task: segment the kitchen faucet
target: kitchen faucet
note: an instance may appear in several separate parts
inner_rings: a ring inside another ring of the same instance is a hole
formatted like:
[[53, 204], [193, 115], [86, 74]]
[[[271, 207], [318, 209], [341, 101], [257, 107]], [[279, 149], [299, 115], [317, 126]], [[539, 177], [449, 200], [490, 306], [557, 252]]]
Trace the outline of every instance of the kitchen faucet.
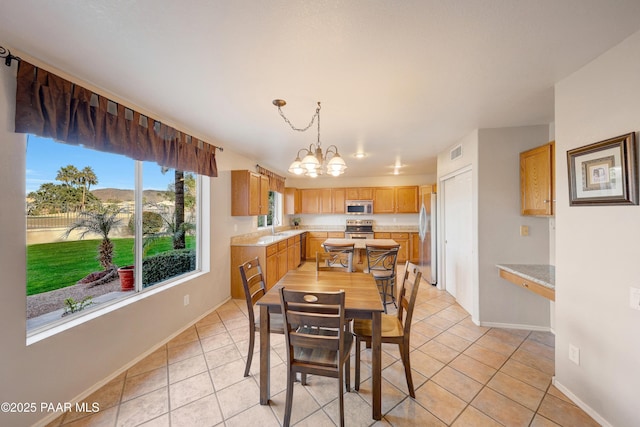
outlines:
[[275, 229], [276, 225], [279, 225], [277, 218], [274, 216], [272, 219], [272, 234], [275, 235], [276, 233]]

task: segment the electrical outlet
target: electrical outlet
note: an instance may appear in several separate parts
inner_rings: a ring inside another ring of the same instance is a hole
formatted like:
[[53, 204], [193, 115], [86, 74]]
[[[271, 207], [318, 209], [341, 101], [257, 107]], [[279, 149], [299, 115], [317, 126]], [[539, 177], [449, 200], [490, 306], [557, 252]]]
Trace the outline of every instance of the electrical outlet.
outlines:
[[580, 365], [580, 349], [576, 346], [572, 344], [569, 344], [569, 357], [570, 361], [571, 361], [578, 366]]
[[630, 287], [630, 299], [629, 303], [631, 308], [638, 310], [640, 310], [640, 289], [638, 288]]
[[521, 225], [520, 228], [520, 235], [523, 236], [528, 236], [529, 234], [529, 227], [525, 225]]
[[190, 305], [189, 304], [190, 300], [189, 295], [190, 294], [186, 294], [185, 296], [184, 294], [184, 306]]

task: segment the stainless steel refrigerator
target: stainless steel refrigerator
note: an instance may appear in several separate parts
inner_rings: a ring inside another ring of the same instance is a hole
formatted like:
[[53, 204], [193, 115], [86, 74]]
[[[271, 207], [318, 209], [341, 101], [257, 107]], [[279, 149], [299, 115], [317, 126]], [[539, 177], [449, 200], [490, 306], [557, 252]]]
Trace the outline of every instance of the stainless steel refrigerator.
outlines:
[[420, 245], [418, 265], [422, 272], [422, 277], [429, 283], [433, 285], [437, 285], [437, 248], [436, 241], [437, 197], [435, 184], [434, 186], [420, 186], [420, 192], [421, 206], [420, 210], [418, 227], [419, 229]]

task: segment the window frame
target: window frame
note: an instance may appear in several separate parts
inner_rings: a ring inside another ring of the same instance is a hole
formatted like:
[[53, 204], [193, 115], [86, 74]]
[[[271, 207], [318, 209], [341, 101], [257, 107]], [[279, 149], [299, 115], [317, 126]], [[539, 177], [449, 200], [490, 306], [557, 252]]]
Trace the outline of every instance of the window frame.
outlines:
[[[210, 249], [205, 247], [205, 243], [209, 244], [209, 239], [204, 238], [210, 227], [208, 222], [203, 217], [205, 213], [204, 205], [210, 203], [209, 189], [210, 183], [202, 175], [195, 172], [188, 172], [194, 174], [196, 183], [196, 230], [195, 234], [196, 246], [196, 262], [195, 269], [144, 288], [142, 281], [142, 268], [135, 268], [135, 289], [131, 294], [87, 308], [70, 316], [63, 317], [32, 329], [26, 329], [26, 346], [30, 345], [117, 310], [179, 285], [193, 280], [209, 272], [209, 263], [204, 261], [205, 255], [209, 253]], [[143, 255], [142, 214], [137, 214], [143, 212], [143, 164], [151, 162], [131, 159], [134, 163], [134, 207], [135, 211], [134, 254], [134, 262], [136, 266], [142, 265]], [[25, 248], [27, 232], [25, 220]], [[27, 177], [25, 168], [23, 180]], [[44, 138], [49, 139], [54, 143], [58, 143], [50, 138]], [[25, 274], [25, 291], [27, 284]], [[89, 148], [81, 147], [85, 150], [90, 150]], [[28, 262], [25, 258], [25, 267]], [[207, 230], [202, 229], [206, 226]]]

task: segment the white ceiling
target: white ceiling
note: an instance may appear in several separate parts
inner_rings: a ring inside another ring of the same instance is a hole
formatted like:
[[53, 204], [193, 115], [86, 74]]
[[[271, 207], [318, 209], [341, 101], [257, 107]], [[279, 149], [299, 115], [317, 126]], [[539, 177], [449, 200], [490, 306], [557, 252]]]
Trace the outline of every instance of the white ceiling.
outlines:
[[[284, 175], [297, 150], [316, 141], [316, 126], [304, 133], [294, 132], [279, 116], [272, 100], [279, 97], [288, 101], [283, 111], [296, 127], [307, 126], [319, 100], [322, 104], [321, 139], [323, 148], [335, 143], [349, 166], [345, 176], [377, 176], [392, 173], [394, 164], [402, 163], [401, 174], [435, 174], [436, 155], [475, 129], [553, 123], [554, 113], [553, 85], [640, 29], [640, 1], [636, 0], [284, 0], [112, 0], [1, 0], [0, 5], [0, 45], [38, 59], [128, 101], [215, 144], [244, 155]], [[369, 155], [360, 161], [351, 157], [359, 149]]]

